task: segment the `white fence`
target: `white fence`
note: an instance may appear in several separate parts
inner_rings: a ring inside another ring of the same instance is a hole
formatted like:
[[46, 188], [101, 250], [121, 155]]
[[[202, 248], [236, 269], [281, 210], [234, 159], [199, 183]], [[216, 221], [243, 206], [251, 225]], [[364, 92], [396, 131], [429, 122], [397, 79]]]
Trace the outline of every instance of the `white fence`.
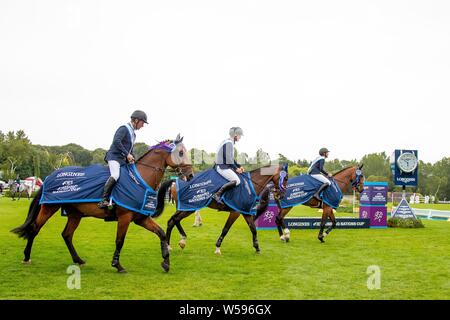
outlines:
[[[412, 209], [417, 216], [425, 217], [429, 219], [437, 218], [444, 219], [448, 219], [450, 222], [450, 211], [437, 210], [431, 209], [422, 209], [412, 208]], [[397, 207], [393, 207], [393, 213]]]

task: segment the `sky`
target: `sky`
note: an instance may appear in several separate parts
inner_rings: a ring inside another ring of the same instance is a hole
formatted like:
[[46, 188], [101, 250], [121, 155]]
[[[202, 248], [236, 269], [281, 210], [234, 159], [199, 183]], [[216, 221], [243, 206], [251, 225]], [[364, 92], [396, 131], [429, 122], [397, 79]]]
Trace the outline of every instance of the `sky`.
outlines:
[[186, 147], [215, 152], [221, 141], [227, 138], [229, 127], [241, 126], [245, 135], [237, 145], [238, 151], [254, 155], [260, 147], [274, 158], [280, 153], [293, 160], [315, 158], [321, 146], [330, 149], [330, 159], [359, 159], [367, 153], [385, 152], [389, 155], [396, 149], [417, 149], [421, 160], [433, 163], [450, 154], [449, 130], [450, 110], [450, 1], [368, 1], [364, 0], [346, 1], [325, 0], [319, 1], [211, 1], [135, 1], [1, 0], [0, 5], [0, 131], [24, 129], [33, 144], [57, 145], [76, 143], [90, 150], [109, 147], [116, 129], [127, 122], [134, 109], [145, 110], [150, 123], [137, 133], [137, 141], [152, 145], [161, 140], [174, 138], [181, 132]]

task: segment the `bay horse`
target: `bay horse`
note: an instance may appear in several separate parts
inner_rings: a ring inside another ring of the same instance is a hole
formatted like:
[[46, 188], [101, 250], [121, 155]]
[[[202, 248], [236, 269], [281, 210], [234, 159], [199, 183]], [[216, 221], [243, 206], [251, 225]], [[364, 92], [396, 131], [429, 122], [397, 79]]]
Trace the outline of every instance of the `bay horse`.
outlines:
[[[267, 185], [272, 182], [274, 186], [273, 189], [277, 198], [282, 198], [287, 184], [288, 177], [286, 164], [281, 164], [277, 166], [268, 166], [250, 171], [250, 177], [254, 186], [255, 192], [261, 199], [255, 216], [248, 214], [242, 214], [242, 215], [250, 229], [253, 239], [253, 246], [258, 254], [260, 250], [257, 238], [257, 232], [254, 221], [260, 215], [265, 211], [268, 205], [269, 191]], [[208, 207], [220, 211], [224, 211], [229, 212], [229, 216], [219, 238], [216, 243], [216, 247], [215, 254], [220, 255], [221, 253], [220, 247], [224, 239], [232, 225], [241, 214], [222, 203], [217, 203], [214, 199], [209, 203]], [[183, 211], [177, 210], [168, 221], [166, 234], [170, 250], [170, 238], [173, 227], [176, 226], [182, 237], [178, 245], [183, 249], [185, 248], [187, 236], [182, 227], [180, 221], [191, 215], [195, 211]], [[163, 198], [167, 190], [172, 184], [173, 180], [170, 180], [163, 183], [158, 193], [158, 204], [160, 197]], [[176, 186], [171, 188], [172, 198], [178, 200]]]
[[[364, 190], [364, 176], [362, 172], [363, 163], [362, 165], [349, 167], [343, 169], [333, 175], [332, 179], [336, 181], [341, 191], [346, 191], [350, 186], [361, 194]], [[318, 240], [324, 243], [324, 237], [328, 235], [336, 226], [336, 219], [332, 208], [323, 201], [323, 212], [318, 236]], [[280, 211], [276, 218], [276, 223], [279, 234], [282, 241], [288, 242], [290, 238], [290, 231], [286, 227], [284, 217], [290, 212], [293, 207], [285, 208], [280, 208], [280, 202], [276, 201]], [[317, 208], [320, 206], [320, 202], [313, 197], [307, 202], [302, 205]], [[328, 219], [331, 219], [332, 225], [324, 232], [325, 226]]]
[[[75, 249], [72, 242], [73, 235], [83, 217], [93, 217], [103, 219], [108, 215], [108, 209], [99, 209], [96, 203], [39, 204], [43, 188], [39, 192], [30, 205], [28, 215], [24, 224], [10, 231], [28, 240], [24, 253], [23, 263], [30, 264], [30, 259], [33, 242], [42, 227], [55, 212], [61, 208], [67, 213], [68, 221], [62, 233], [63, 238], [75, 264], [84, 265], [86, 262], [80, 258]], [[146, 183], [155, 190], [162, 178], [167, 167], [173, 168], [178, 173], [189, 177], [193, 176], [192, 166], [183, 142], [179, 135], [176, 140], [166, 140], [152, 147], [141, 157], [135, 162], [137, 170]], [[167, 239], [165, 232], [154, 220], [158, 215], [156, 214], [151, 217], [138, 213], [116, 205], [116, 214], [118, 221], [116, 240], [116, 247], [111, 265], [119, 272], [126, 272], [119, 260], [121, 251], [129, 225], [132, 222], [154, 233], [160, 238], [163, 261], [160, 266], [168, 273], [170, 266], [169, 253]], [[159, 203], [158, 206], [165, 204]]]

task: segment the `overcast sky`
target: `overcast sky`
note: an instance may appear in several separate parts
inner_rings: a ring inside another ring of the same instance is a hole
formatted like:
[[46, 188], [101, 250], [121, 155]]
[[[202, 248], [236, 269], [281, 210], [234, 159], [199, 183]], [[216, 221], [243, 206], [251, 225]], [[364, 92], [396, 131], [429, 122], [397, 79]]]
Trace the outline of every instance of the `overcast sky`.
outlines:
[[298, 1], [211, 1], [134, 1], [0, 0], [0, 131], [24, 129], [33, 144], [58, 145], [77, 143], [90, 150], [109, 147], [116, 129], [127, 121], [135, 108], [146, 111], [151, 123], [139, 131], [137, 141], [149, 144], [181, 134], [185, 136], [185, 145], [215, 152], [231, 126], [241, 126], [246, 134], [237, 146], [238, 150], [253, 155], [259, 147], [275, 158], [279, 152], [293, 159], [313, 159], [321, 146], [329, 147], [331, 159], [360, 159], [364, 154], [385, 151], [390, 155], [395, 148], [418, 149], [421, 161], [434, 162], [450, 154], [450, 1], [363, 1]]

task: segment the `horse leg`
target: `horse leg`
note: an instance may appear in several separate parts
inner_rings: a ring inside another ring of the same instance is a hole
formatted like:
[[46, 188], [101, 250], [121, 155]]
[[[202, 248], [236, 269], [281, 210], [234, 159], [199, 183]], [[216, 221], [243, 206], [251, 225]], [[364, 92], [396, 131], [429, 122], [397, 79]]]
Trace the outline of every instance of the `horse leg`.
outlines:
[[119, 273], [124, 273], [127, 271], [120, 265], [120, 253], [124, 243], [126, 235], [129, 225], [133, 219], [133, 213], [129, 211], [123, 211], [118, 208], [117, 216], [118, 214], [118, 224], [116, 238], [116, 249], [114, 253], [112, 262], [111, 266], [117, 269]]
[[152, 218], [148, 217], [146, 218], [140, 219], [134, 222], [138, 225], [156, 234], [160, 239], [162, 256], [164, 260], [161, 264], [161, 266], [165, 272], [168, 272], [170, 268], [169, 251], [167, 239], [166, 235], [164, 231]]
[[181, 248], [182, 249], [184, 249], [186, 245], [186, 242], [187, 236], [180, 222], [178, 221], [176, 224], [176, 226], [181, 236], [181, 239], [178, 244]]
[[65, 208], [67, 213], [67, 218], [68, 220], [62, 234], [61, 234], [71, 255], [72, 259], [75, 264], [84, 265], [86, 262], [79, 257], [73, 245], [72, 238], [73, 240], [73, 235], [79, 224], [83, 216], [80, 212], [75, 209], [71, 208]]
[[220, 255], [221, 255], [221, 251], [220, 248], [223, 241], [229, 230], [240, 214], [236, 212], [232, 211], [230, 213], [226, 223], [219, 238], [216, 243], [216, 247], [215, 254]]
[[289, 242], [290, 238], [290, 231], [286, 226], [284, 218], [292, 208], [284, 208], [286, 209], [281, 209], [281, 210], [277, 216], [276, 219], [277, 228], [280, 236], [280, 240], [284, 242]]
[[31, 228], [26, 237], [27, 239], [27, 243], [26, 247], [24, 251], [24, 257], [23, 264], [30, 264], [31, 262], [30, 255], [31, 257], [31, 252], [34, 240], [34, 239], [38, 234], [40, 230], [43, 226], [48, 220], [60, 207], [58, 206], [47, 206], [43, 205], [40, 209], [39, 213], [35, 221], [31, 226]]
[[329, 227], [327, 229], [324, 235], [324, 237], [328, 235], [336, 226], [336, 219], [332, 208], [329, 208], [328, 212], [328, 216], [329, 216], [332, 223], [333, 224]]
[[319, 233], [318, 238], [321, 242], [321, 243], [325, 243], [324, 238], [323, 232], [327, 221], [328, 215], [325, 208], [324, 208], [322, 216], [321, 224], [320, 225], [320, 229]]
[[171, 250], [170, 243], [171, 233], [173, 228], [176, 224], [175, 221], [175, 217], [181, 213], [181, 211], [176, 211], [171, 217], [168, 221], [167, 223], [167, 227], [166, 234], [168, 246], [169, 250]]
[[178, 244], [182, 250], [183, 249], [184, 249], [186, 245], [186, 242], [187, 236], [181, 224], [181, 220], [189, 216], [194, 212], [191, 211], [186, 211], [182, 212], [175, 217], [174, 218], [175, 225], [177, 228], [181, 236], [181, 239]]
[[186, 234], [181, 226], [180, 221], [188, 216], [192, 214], [192, 212], [190, 211], [176, 211], [173, 216], [169, 219], [166, 233], [167, 241], [169, 247], [169, 251], [171, 249], [170, 244], [171, 233], [174, 226], [178, 226], [177, 227], [181, 234], [182, 238], [180, 241], [181, 242], [180, 247], [184, 248], [186, 239]]
[[252, 232], [253, 247], [255, 248], [257, 254], [260, 254], [260, 250], [259, 245], [257, 238], [257, 232], [253, 217], [254, 216], [248, 215], [244, 215], [243, 213], [243, 216], [249, 227], [251, 232]]

